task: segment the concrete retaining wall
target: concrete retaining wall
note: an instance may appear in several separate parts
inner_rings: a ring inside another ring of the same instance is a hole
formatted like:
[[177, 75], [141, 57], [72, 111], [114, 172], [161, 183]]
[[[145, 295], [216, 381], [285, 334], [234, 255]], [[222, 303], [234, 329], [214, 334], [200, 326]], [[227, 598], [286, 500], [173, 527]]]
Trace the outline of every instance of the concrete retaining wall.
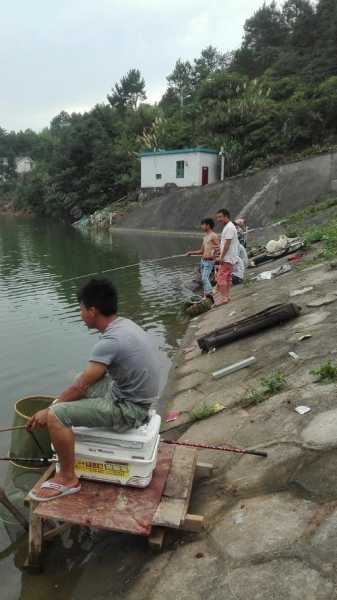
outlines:
[[248, 219], [250, 227], [264, 226], [295, 211], [315, 202], [321, 195], [329, 192], [337, 187], [337, 153], [329, 153], [305, 160], [275, 167], [261, 171], [253, 175], [231, 178], [224, 182], [198, 188], [175, 189], [146, 202], [140, 207], [136, 208], [118, 225], [129, 228], [186, 231], [198, 229], [200, 221], [204, 216], [211, 216], [221, 207], [228, 207], [233, 217], [243, 215]]

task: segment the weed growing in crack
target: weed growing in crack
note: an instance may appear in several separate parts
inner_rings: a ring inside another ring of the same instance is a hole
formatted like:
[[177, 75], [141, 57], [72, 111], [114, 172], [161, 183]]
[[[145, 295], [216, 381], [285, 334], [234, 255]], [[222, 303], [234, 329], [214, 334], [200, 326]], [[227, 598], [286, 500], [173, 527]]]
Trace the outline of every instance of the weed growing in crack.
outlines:
[[259, 388], [250, 390], [247, 395], [243, 400], [241, 404], [245, 408], [257, 405], [261, 403], [267, 399], [280, 392], [285, 388], [286, 384], [286, 379], [285, 375], [280, 370], [266, 377], [261, 380]]

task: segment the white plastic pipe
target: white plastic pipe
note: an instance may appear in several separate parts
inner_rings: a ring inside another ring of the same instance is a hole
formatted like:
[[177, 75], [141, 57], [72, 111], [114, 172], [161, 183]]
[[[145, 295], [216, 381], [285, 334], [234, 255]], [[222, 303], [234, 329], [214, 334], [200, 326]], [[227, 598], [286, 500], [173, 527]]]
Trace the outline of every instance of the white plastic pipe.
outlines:
[[239, 370], [250, 366], [256, 362], [256, 358], [253, 356], [234, 364], [212, 373], [212, 377], [215, 379], [219, 379], [223, 377]]

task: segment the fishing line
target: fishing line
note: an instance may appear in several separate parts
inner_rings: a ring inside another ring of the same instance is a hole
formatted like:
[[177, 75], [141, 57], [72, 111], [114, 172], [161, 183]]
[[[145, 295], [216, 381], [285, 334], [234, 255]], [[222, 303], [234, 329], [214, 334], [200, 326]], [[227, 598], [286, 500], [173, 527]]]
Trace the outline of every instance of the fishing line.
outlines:
[[[176, 255], [154, 259], [145, 259], [136, 263], [115, 267], [110, 268], [72, 277], [71, 278], [61, 279], [56, 282], [59, 286], [62, 283], [66, 283], [79, 280], [84, 279], [106, 273], [124, 270], [141, 266], [146, 266], [153, 263], [166, 261], [178, 258], [186, 257], [186, 253], [182, 254]], [[40, 278], [35, 280], [29, 279], [25, 279], [24, 282], [25, 285], [30, 284], [30, 285], [43, 283]]]
[[33, 431], [29, 431], [29, 432], [32, 437], [32, 438], [39, 449], [41, 453], [42, 457], [44, 453], [44, 450], [40, 444], [38, 440]]
[[77, 280], [94, 276], [100, 274], [133, 268], [157, 262], [161, 262], [183, 257], [186, 257], [186, 254], [181, 254], [177, 255], [173, 255], [156, 259], [146, 259], [143, 261], [123, 266], [110, 268], [87, 274], [77, 276], [61, 280], [60, 283], [65, 283]]

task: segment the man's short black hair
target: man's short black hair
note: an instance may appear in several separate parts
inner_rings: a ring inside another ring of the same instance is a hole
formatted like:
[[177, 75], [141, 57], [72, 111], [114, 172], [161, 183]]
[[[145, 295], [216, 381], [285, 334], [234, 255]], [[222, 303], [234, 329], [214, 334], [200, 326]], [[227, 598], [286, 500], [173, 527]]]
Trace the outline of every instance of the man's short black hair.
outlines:
[[95, 279], [95, 278], [84, 284], [78, 294], [78, 301], [83, 304], [88, 309], [94, 307], [104, 316], [110, 316], [117, 313], [118, 305], [118, 295], [115, 287], [108, 279]]
[[217, 211], [217, 214], [224, 214], [222, 215], [230, 219], [230, 213], [227, 209], [223, 208]]
[[201, 221], [201, 225], [207, 225], [212, 229], [214, 229], [215, 225], [214, 220], [211, 218], [205, 218]]

